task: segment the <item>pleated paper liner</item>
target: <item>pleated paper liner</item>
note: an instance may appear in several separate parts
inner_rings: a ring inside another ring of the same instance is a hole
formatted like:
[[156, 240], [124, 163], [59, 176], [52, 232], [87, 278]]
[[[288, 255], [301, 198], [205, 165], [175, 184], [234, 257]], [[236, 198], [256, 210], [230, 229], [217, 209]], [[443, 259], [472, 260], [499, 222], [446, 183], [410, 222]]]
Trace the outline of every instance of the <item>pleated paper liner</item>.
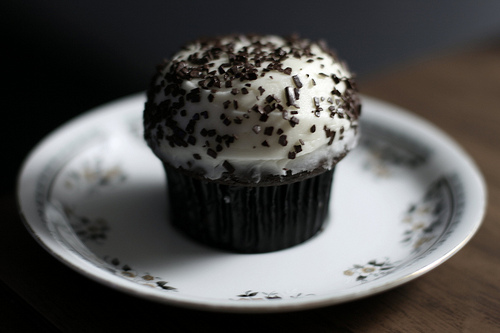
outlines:
[[288, 248], [308, 240], [320, 230], [327, 216], [334, 169], [309, 178], [291, 183], [272, 186], [234, 186], [198, 179], [177, 171], [166, 166], [170, 217], [176, 228], [198, 242], [223, 250], [240, 253], [259, 253], [276, 251]]

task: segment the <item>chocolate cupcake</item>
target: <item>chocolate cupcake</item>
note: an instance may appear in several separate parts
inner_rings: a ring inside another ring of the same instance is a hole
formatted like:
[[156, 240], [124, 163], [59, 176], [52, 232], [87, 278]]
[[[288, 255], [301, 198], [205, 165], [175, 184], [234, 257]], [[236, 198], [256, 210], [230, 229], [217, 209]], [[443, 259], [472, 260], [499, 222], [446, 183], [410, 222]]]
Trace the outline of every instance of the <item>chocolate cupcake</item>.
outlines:
[[285, 38], [275, 36], [231, 35], [215, 38], [201, 39], [187, 45], [170, 59], [159, 65], [148, 90], [144, 114], [144, 133], [147, 143], [162, 162], [166, 171], [171, 220], [177, 228], [199, 242], [232, 252], [255, 253], [280, 250], [306, 241], [320, 230], [327, 216], [334, 170], [337, 163], [356, 145], [358, 136], [358, 119], [361, 107], [353, 77], [343, 62], [322, 43], [316, 43], [295, 37]]

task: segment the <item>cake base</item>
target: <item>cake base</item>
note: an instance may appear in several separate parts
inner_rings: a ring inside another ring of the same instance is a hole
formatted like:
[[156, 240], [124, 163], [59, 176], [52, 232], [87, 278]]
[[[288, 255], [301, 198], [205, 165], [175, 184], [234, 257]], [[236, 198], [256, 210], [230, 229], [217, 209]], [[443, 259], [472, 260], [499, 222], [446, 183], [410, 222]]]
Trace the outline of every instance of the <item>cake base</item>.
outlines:
[[311, 238], [320, 230], [327, 216], [334, 169], [294, 183], [256, 187], [226, 185], [190, 177], [165, 165], [168, 181], [168, 190], [172, 224], [182, 232], [198, 242], [223, 250], [240, 253], [260, 253], [281, 250], [301, 243]]

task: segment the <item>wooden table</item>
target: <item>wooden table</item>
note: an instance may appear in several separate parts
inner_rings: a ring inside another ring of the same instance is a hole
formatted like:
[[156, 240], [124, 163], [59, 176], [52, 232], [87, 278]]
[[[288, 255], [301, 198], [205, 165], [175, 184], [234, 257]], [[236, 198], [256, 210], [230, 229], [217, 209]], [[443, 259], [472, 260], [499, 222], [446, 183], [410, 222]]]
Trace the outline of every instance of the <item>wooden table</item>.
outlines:
[[23, 327], [38, 331], [97, 332], [101, 331], [154, 332], [163, 329], [170, 332], [203, 332], [212, 327], [220, 331], [258, 331], [359, 332], [500, 332], [500, 148], [500, 41], [486, 46], [473, 47], [423, 60], [360, 80], [362, 92], [407, 108], [437, 125], [458, 141], [475, 160], [482, 171], [488, 184], [489, 204], [483, 225], [469, 244], [451, 259], [427, 274], [407, 284], [385, 293], [345, 304], [294, 313], [252, 315], [203, 312], [166, 306], [135, 298], [100, 285], [72, 271], [45, 252], [26, 231], [17, 213], [14, 194], [1, 196], [0, 253], [0, 293], [2, 308], [0, 314], [0, 331], [20, 331]]

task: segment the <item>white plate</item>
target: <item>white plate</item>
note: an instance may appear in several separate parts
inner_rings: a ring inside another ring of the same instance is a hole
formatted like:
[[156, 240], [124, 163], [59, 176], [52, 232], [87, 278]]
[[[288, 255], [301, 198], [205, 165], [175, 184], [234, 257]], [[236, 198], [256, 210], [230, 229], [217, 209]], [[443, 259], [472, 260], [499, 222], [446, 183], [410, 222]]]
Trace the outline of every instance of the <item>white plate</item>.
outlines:
[[140, 94], [122, 99], [89, 112], [60, 128], [38, 145], [26, 160], [19, 178], [18, 199], [28, 229], [49, 252], [71, 268], [103, 284], [134, 295], [169, 304], [215, 311], [248, 312], [290, 311], [330, 305], [360, 298], [390, 289], [409, 281], [436, 267], [462, 248], [479, 227], [485, 210], [486, 191], [483, 179], [471, 160], [457, 145], [439, 130], [417, 117], [386, 103], [365, 96], [362, 123], [363, 139], [359, 147], [348, 155], [337, 167], [329, 223], [321, 233], [299, 246], [273, 253], [248, 255], [227, 253], [196, 244], [178, 234], [167, 222], [164, 172], [160, 163], [142, 140], [142, 112], [144, 96]]

